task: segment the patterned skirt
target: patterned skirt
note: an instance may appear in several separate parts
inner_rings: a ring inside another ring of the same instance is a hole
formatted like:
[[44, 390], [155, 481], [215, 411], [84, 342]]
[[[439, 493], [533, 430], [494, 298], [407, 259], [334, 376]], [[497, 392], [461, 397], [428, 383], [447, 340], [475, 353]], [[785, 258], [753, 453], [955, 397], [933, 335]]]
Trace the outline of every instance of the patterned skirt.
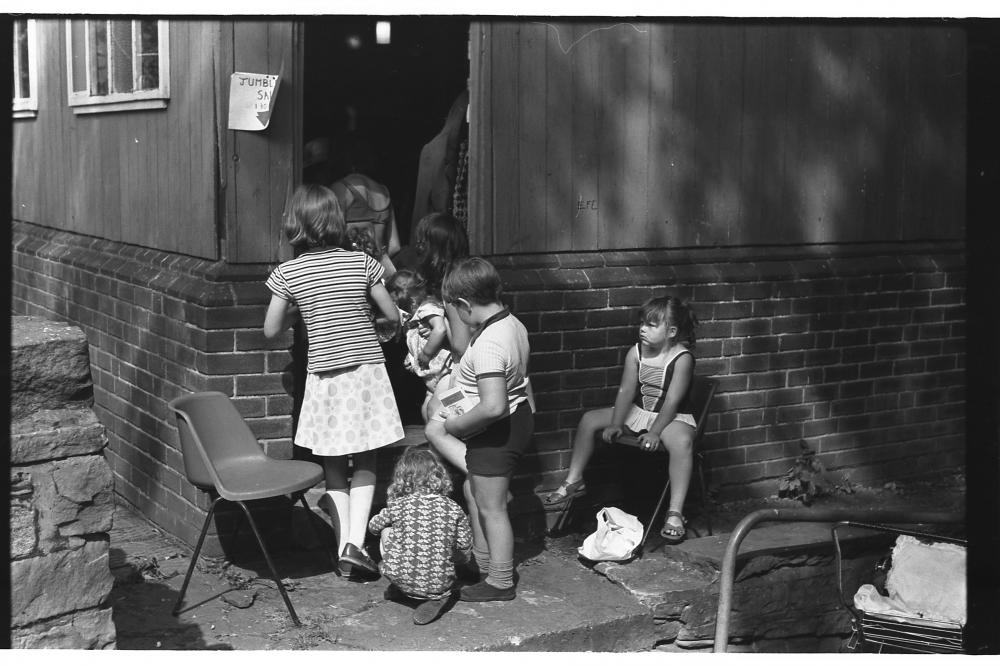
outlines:
[[377, 449], [402, 439], [404, 433], [391, 385], [384, 364], [365, 364], [342, 370], [307, 375], [304, 396], [294, 442], [320, 456], [337, 456]]
[[[625, 426], [635, 433], [641, 433], [647, 431], [659, 413], [643, 409], [633, 404], [630, 408], [625, 420]], [[691, 414], [679, 413], [675, 415], [674, 421], [678, 421], [686, 424], [693, 428], [697, 428], [697, 423]]]

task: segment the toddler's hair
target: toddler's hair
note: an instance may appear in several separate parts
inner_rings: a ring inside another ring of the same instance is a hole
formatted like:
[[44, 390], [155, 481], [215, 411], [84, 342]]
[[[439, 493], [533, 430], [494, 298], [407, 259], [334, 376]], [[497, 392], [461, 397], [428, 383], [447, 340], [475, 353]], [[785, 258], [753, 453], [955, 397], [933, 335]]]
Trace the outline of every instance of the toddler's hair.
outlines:
[[444, 274], [455, 260], [469, 256], [468, 238], [464, 227], [451, 215], [440, 211], [423, 216], [418, 222], [414, 232], [414, 241], [421, 256], [420, 272], [427, 280], [431, 291], [439, 291]]
[[315, 184], [305, 184], [298, 187], [290, 200], [289, 213], [283, 224], [283, 230], [291, 245], [297, 249], [310, 249], [318, 247], [340, 247], [344, 238], [346, 226], [340, 204], [335, 194], [327, 187]]
[[419, 274], [407, 269], [400, 269], [388, 280], [387, 288], [394, 299], [398, 307], [412, 314], [415, 309], [425, 300], [427, 295], [426, 282]]
[[694, 349], [696, 343], [695, 334], [695, 328], [698, 324], [697, 317], [687, 302], [671, 296], [650, 298], [640, 309], [640, 321], [655, 325], [666, 322], [668, 326], [677, 326], [676, 340], [683, 343], [690, 349]]
[[395, 465], [391, 482], [387, 490], [388, 500], [415, 494], [434, 494], [446, 496], [451, 493], [453, 486], [450, 476], [437, 455], [431, 450], [423, 446], [410, 446], [403, 451]]
[[461, 297], [473, 304], [487, 304], [500, 302], [502, 291], [502, 283], [499, 274], [493, 265], [481, 257], [468, 257], [456, 261], [445, 275], [442, 287], [443, 299], [447, 302], [454, 302]]

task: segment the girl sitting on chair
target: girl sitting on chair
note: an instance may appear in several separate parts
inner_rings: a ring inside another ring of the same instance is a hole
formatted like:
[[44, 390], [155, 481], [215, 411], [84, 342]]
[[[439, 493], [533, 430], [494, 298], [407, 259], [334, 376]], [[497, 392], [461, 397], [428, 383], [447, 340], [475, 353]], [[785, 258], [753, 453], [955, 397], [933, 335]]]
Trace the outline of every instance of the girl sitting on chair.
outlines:
[[686, 536], [686, 522], [682, 512], [693, 466], [693, 442], [697, 427], [690, 396], [695, 360], [692, 353], [695, 343], [694, 329], [698, 321], [689, 306], [675, 297], [660, 297], [649, 300], [642, 306], [638, 343], [627, 351], [620, 386], [613, 406], [587, 411], [582, 417], [575, 434], [570, 467], [564, 480], [556, 489], [543, 496], [543, 503], [549, 506], [560, 506], [587, 492], [582, 473], [593, 453], [596, 433], [600, 431], [605, 442], [612, 443], [624, 432], [637, 435], [640, 450], [648, 452], [665, 449], [669, 454], [670, 504], [660, 535], [670, 544], [680, 543]]

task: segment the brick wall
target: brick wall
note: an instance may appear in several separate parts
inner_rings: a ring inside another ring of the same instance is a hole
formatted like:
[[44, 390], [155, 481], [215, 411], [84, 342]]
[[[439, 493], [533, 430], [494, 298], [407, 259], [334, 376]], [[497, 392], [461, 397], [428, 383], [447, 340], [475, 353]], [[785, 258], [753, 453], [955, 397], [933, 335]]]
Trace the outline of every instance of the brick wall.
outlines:
[[726, 498], [773, 494], [804, 440], [829, 469], [847, 474], [853, 481], [869, 483], [927, 473], [964, 463], [964, 252], [959, 245], [889, 244], [864, 246], [718, 249], [493, 257], [503, 275], [509, 303], [531, 333], [531, 376], [539, 399], [535, 442], [537, 455], [521, 481], [551, 488], [568, 464], [572, 431], [584, 410], [612, 404], [626, 350], [637, 339], [636, 308], [648, 297], [668, 292], [690, 300], [699, 319], [696, 371], [720, 380], [705, 438], [707, 481]]
[[17, 222], [13, 227], [12, 309], [16, 312], [71, 322], [83, 328], [89, 344], [96, 412], [110, 439], [106, 454], [115, 474], [115, 493], [167, 531], [194, 544], [208, 506], [207, 497], [186, 482], [174, 418], [167, 406], [168, 401], [189, 391], [218, 390], [230, 395], [268, 452], [277, 457], [291, 457], [291, 375], [282, 372], [291, 365], [292, 332], [275, 341], [265, 342], [261, 328], [269, 294], [263, 284], [264, 266], [232, 267], [37, 227]]
[[[697, 371], [721, 381], [705, 437], [708, 482], [726, 497], [773, 493], [804, 439], [831, 469], [848, 471], [855, 482], [899, 478], [964, 463], [964, 254], [960, 245], [907, 244], [804, 248], [718, 249], [529, 255], [491, 258], [502, 271], [509, 303], [531, 333], [531, 373], [538, 400], [535, 447], [514, 483], [517, 512], [538, 511], [530, 492], [554, 484], [568, 463], [571, 433], [584, 409], [612, 404], [626, 347], [636, 341], [635, 308], [651, 295], [668, 290], [692, 301], [700, 320]], [[292, 334], [268, 344], [260, 331], [269, 295], [263, 285], [268, 266], [230, 266], [133, 247], [15, 222], [13, 226], [12, 306], [15, 312], [73, 322], [85, 331], [90, 346], [96, 411], [110, 438], [108, 456], [116, 476], [116, 492], [166, 530], [193, 543], [207, 507], [206, 499], [185, 482], [176, 431], [166, 401], [187, 391], [218, 390], [231, 395], [271, 455], [291, 457]]]

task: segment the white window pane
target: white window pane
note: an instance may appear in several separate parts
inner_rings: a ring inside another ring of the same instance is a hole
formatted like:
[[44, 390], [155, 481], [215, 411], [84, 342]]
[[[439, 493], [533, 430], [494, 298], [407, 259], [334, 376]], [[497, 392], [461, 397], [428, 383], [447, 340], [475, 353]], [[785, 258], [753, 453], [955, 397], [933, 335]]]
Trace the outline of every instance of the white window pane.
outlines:
[[14, 85], [14, 98], [26, 98], [32, 95], [29, 73], [29, 60], [27, 19], [14, 21], [15, 57], [16, 67]]
[[133, 88], [132, 55], [132, 32], [131, 21], [111, 21], [111, 54], [114, 83], [112, 92], [132, 92]]
[[72, 58], [72, 71], [73, 77], [72, 86], [72, 90], [77, 92], [82, 91], [87, 91], [87, 71], [85, 27], [85, 22], [81, 20], [75, 20], [70, 22], [71, 34]]
[[91, 57], [90, 64], [90, 94], [95, 95], [107, 95], [109, 91], [108, 69], [107, 34], [107, 21], [102, 21], [89, 21], [90, 33], [88, 43]]

